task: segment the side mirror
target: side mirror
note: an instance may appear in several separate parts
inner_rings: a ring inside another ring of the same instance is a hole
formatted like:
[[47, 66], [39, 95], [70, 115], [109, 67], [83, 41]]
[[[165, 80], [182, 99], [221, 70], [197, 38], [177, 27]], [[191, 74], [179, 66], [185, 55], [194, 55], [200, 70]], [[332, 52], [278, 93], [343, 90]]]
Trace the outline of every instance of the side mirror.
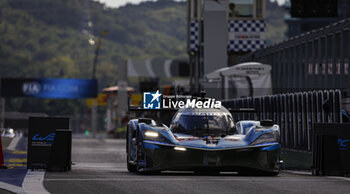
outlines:
[[231, 127], [228, 132], [228, 134], [234, 134], [236, 132], [236, 128], [235, 127]]
[[228, 134], [234, 134], [237, 130], [234, 123], [232, 122], [231, 122], [228, 132]]
[[269, 127], [274, 125], [274, 124], [272, 120], [262, 120], [261, 122], [260, 120], [260, 125], [264, 127]]
[[139, 118], [138, 121], [138, 123], [144, 123], [148, 125], [152, 124], [152, 119], [148, 118]]
[[175, 129], [177, 129], [179, 125], [179, 123], [177, 122], [173, 123], [170, 125], [170, 128]]

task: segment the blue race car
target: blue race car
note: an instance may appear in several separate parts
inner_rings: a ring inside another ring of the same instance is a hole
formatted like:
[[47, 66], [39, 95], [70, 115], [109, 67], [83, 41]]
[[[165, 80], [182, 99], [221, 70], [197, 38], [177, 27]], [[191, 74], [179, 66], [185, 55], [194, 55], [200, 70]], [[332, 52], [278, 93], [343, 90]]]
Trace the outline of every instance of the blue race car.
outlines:
[[193, 171], [199, 173], [217, 173], [223, 171], [234, 171], [240, 174], [250, 174], [277, 175], [279, 172], [278, 164], [280, 153], [280, 148], [279, 139], [280, 133], [279, 126], [273, 124], [270, 120], [262, 121], [242, 121], [234, 123], [231, 113], [226, 108], [222, 107], [220, 109], [212, 108], [191, 108], [181, 109], [176, 112], [169, 127], [163, 124], [157, 124], [155, 120], [145, 118], [133, 119], [129, 121], [127, 128], [127, 143], [126, 147], [127, 157], [127, 167], [130, 172], [149, 173], [172, 170], [181, 171]]

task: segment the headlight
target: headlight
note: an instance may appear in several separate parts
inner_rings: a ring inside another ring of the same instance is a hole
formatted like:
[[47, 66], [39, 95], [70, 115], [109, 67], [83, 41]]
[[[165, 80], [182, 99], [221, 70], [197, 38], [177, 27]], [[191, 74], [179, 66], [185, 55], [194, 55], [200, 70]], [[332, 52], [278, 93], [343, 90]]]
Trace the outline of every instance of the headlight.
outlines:
[[181, 151], [186, 151], [186, 148], [182, 147], [174, 147], [174, 150]]
[[169, 140], [160, 133], [159, 133], [156, 131], [148, 130], [143, 133], [144, 135], [144, 140], [147, 140], [160, 142], [167, 143], [172, 143]]
[[157, 132], [153, 131], [147, 131], [144, 133], [146, 137], [150, 137], [157, 138], [159, 136]]
[[275, 132], [272, 132], [266, 133], [257, 138], [251, 145], [257, 145], [261, 144], [272, 143], [279, 142], [279, 134], [276, 130]]

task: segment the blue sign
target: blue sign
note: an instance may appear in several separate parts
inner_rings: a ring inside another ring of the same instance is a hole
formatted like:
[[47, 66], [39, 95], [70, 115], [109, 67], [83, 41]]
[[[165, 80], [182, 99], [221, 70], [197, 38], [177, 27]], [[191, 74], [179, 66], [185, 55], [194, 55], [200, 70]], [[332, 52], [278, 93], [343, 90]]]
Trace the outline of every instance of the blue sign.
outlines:
[[[45, 169], [49, 166], [46, 166], [51, 162], [54, 150], [58, 148], [53, 148], [55, 140], [57, 136], [56, 131], [61, 130], [69, 130], [69, 118], [57, 117], [29, 117], [28, 122], [28, 135], [27, 140], [28, 144], [27, 149], [28, 149], [27, 156], [27, 168], [30, 169], [39, 169], [37, 168]], [[65, 142], [68, 144], [70, 142]]]
[[350, 139], [338, 139], [339, 150], [348, 150], [350, 143]]
[[34, 135], [32, 139], [32, 141], [54, 141], [55, 135], [55, 133], [50, 133], [49, 135], [45, 136], [41, 136], [40, 133], [38, 133]]
[[3, 78], [1, 84], [1, 95], [4, 97], [25, 97], [48, 98], [63, 98], [67, 99], [76, 98], [93, 98], [97, 97], [97, 79], [25, 79], [7, 78]]
[[143, 95], [143, 109], [160, 109], [161, 107], [161, 98], [162, 94], [159, 93], [159, 89], [157, 92], [144, 92]]

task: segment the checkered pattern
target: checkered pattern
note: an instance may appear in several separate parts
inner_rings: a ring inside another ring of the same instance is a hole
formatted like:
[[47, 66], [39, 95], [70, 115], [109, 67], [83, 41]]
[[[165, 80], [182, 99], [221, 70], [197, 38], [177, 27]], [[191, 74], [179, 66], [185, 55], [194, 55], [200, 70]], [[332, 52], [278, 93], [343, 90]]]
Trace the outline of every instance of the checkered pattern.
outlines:
[[230, 35], [234, 35], [230, 36], [228, 48], [229, 51], [238, 52], [244, 52], [253, 51], [264, 48], [265, 46], [265, 40], [263, 39], [233, 39], [235, 32], [236, 33], [257, 33], [264, 34], [265, 32], [265, 26], [266, 26], [264, 21], [254, 20], [241, 20], [237, 21], [230, 21], [229, 24], [229, 31]]
[[190, 40], [189, 47], [190, 51], [198, 51], [199, 45], [199, 22], [196, 20], [192, 20], [190, 23]]
[[253, 51], [261, 49], [263, 49], [265, 45], [265, 40], [230, 40], [229, 45], [229, 51], [240, 52], [244, 52]]
[[256, 20], [240, 20], [236, 21], [230, 21], [229, 24], [229, 32], [265, 32], [265, 23], [264, 21]]

